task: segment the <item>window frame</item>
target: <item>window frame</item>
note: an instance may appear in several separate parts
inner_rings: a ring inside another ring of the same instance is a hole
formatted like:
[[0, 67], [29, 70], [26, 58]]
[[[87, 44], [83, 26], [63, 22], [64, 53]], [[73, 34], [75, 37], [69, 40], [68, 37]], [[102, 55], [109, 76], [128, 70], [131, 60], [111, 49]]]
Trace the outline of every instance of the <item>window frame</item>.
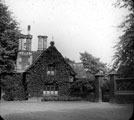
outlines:
[[53, 84], [51, 85], [46, 85], [44, 86], [43, 95], [46, 96], [52, 95], [57, 96], [58, 96], [58, 86]]
[[48, 76], [52, 76], [56, 75], [56, 70], [54, 66], [49, 66], [48, 65], [47, 70], [46, 72]]

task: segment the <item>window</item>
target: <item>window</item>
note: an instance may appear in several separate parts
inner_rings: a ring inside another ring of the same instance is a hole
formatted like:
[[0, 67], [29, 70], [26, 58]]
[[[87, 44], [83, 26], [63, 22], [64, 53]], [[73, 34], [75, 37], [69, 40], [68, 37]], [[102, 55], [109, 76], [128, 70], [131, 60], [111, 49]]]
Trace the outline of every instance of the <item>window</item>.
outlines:
[[74, 82], [74, 78], [73, 77], [69, 77], [69, 82]]
[[45, 85], [43, 93], [43, 95], [58, 95], [58, 87], [54, 85]]
[[55, 73], [55, 68], [52, 66], [48, 66], [47, 72], [47, 76], [48, 75], [54, 76], [56, 72]]

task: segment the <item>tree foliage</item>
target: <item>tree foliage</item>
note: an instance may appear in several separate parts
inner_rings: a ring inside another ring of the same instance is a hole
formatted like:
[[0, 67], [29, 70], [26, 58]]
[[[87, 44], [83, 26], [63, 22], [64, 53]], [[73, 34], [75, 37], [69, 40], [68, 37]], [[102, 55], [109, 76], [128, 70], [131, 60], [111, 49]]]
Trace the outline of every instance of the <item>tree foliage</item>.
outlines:
[[94, 74], [98, 74], [96, 73], [101, 72], [105, 73], [107, 69], [106, 68], [106, 64], [105, 64], [101, 62], [100, 63], [100, 59], [93, 56], [89, 53], [85, 52], [84, 53], [80, 53], [80, 60], [81, 60], [83, 64], [85, 69], [86, 69], [86, 71], [91, 73]]
[[[129, 77], [134, 77], [134, 1], [132, 0], [118, 0], [117, 2], [120, 7], [124, 7], [129, 9], [130, 14], [127, 16], [126, 17], [127, 19], [122, 23], [121, 28], [123, 28], [124, 32], [124, 33], [120, 38], [120, 40], [116, 46], [117, 50], [117, 52], [115, 54], [115, 62], [114, 67], [117, 66], [118, 66], [118, 72], [122, 75], [120, 76]], [[130, 116], [129, 120], [134, 120], [134, 103], [133, 106], [133, 111], [131, 117]], [[123, 4], [122, 6], [120, 5]]]
[[4, 84], [3, 91], [5, 92], [4, 97], [3, 95], [4, 100], [10, 101], [15, 100], [24, 100], [25, 98], [25, 94], [24, 87], [22, 83], [22, 79], [21, 74], [17, 73], [19, 74], [12, 73], [12, 74], [7, 75], [3, 78], [5, 79], [2, 79], [2, 83]]
[[15, 88], [14, 87], [18, 85], [17, 80], [15, 84], [14, 83], [12, 73], [14, 72], [15, 66], [15, 62], [17, 57], [18, 39], [18, 38], [20, 31], [18, 30], [17, 23], [13, 18], [11, 15], [11, 12], [9, 11], [7, 6], [0, 0], [0, 95], [1, 93], [1, 87], [4, 90], [6, 98], [4, 99], [9, 100], [15, 99], [14, 98], [15, 93], [12, 92], [17, 91], [18, 91], [19, 88], [19, 86], [17, 90], [15, 90]]
[[70, 89], [71, 93], [70, 91], [71, 95], [82, 97], [83, 97], [87, 95], [91, 92], [93, 92], [95, 88], [94, 83], [94, 81], [89, 81], [88, 79], [84, 79], [80, 78], [78, 79], [73, 83], [71, 84]]
[[[123, 35], [121, 37], [120, 35], [119, 41], [115, 47], [116, 47], [115, 60], [114, 67], [117, 68], [119, 73], [124, 77], [134, 77], [134, 2], [131, 0], [121, 0], [117, 2], [120, 7], [125, 7], [129, 9], [130, 13], [127, 17], [126, 15], [126, 19], [122, 24], [121, 22], [121, 26], [120, 26], [123, 31]], [[119, 5], [123, 4], [122, 5], [122, 6]]]
[[19, 29], [18, 31], [17, 23], [13, 18], [11, 15], [11, 13], [8, 9], [8, 8], [5, 4], [0, 1], [0, 74], [5, 73], [5, 74], [8, 73], [12, 72], [14, 70], [14, 66], [16, 59], [17, 55], [18, 41]]

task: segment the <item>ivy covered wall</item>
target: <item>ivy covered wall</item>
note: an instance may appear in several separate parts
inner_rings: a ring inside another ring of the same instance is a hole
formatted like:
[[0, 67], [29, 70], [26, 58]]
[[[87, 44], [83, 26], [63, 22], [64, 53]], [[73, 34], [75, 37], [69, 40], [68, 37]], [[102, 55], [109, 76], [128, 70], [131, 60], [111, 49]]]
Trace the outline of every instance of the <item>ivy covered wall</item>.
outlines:
[[[27, 89], [30, 96], [41, 96], [43, 92], [44, 88], [45, 85], [52, 84], [56, 84], [58, 87], [58, 95], [64, 96], [65, 95], [69, 95], [69, 89], [70, 83], [69, 81], [70, 77], [75, 77], [75, 73], [76, 74], [70, 66], [64, 59], [60, 52], [55, 47], [53, 42], [51, 42], [51, 46], [47, 49], [43, 51], [30, 67], [26, 70], [27, 76], [26, 74], [27, 85]], [[47, 74], [48, 68], [50, 65], [54, 67], [54, 71], [56, 73], [53, 75], [49, 75]]]

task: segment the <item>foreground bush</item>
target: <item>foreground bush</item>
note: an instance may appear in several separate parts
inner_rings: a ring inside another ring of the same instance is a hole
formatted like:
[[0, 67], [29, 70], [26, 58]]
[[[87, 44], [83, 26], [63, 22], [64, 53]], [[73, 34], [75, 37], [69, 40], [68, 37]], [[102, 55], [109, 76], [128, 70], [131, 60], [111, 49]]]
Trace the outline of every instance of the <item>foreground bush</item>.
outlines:
[[14, 100], [12, 94], [6, 94], [2, 96], [5, 101], [13, 101]]
[[25, 100], [27, 96], [25, 95], [27, 94], [24, 90], [24, 86], [22, 81], [21, 74], [17, 73], [12, 73], [12, 75], [8, 75], [4, 78], [5, 80], [3, 83], [3, 87], [4, 85], [3, 89], [4, 95], [2, 96], [4, 100], [8, 101], [19, 100]]
[[81, 97], [75, 97], [61, 96], [44, 96], [41, 101], [81, 101], [82, 100]]

